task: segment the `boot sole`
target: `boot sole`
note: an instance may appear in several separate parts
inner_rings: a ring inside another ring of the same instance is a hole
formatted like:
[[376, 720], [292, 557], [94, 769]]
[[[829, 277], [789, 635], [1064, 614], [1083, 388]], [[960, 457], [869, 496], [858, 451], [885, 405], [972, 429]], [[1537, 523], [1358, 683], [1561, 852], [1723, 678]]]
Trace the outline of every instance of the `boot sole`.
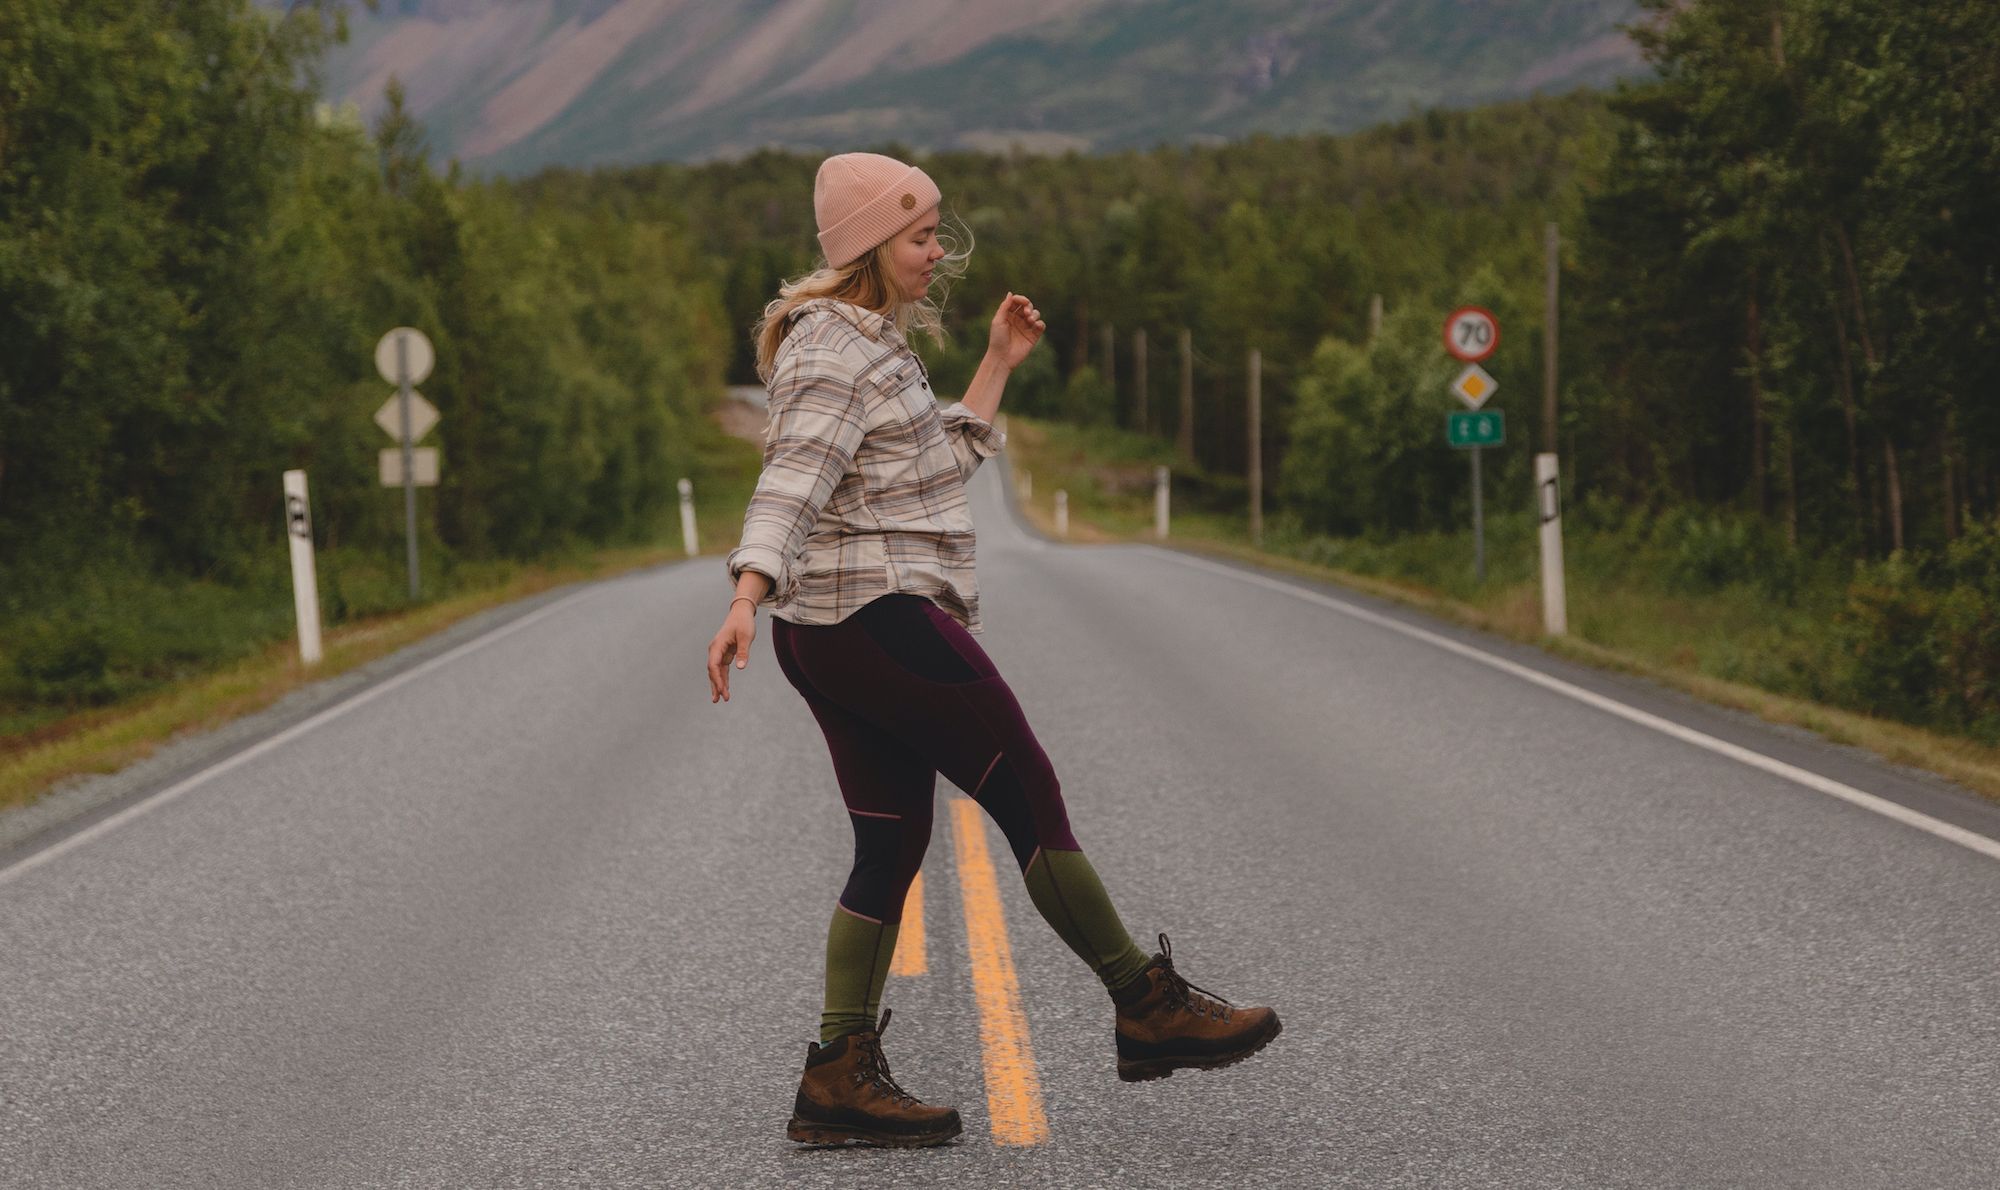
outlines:
[[1223, 1068], [1240, 1062], [1261, 1050], [1282, 1031], [1282, 1022], [1274, 1015], [1270, 1028], [1242, 1049], [1219, 1055], [1141, 1059], [1118, 1059], [1117, 1072], [1121, 1081], [1130, 1082], [1150, 1081], [1170, 1077], [1176, 1070], [1187, 1069], [1209, 1070]]
[[795, 1116], [787, 1125], [787, 1138], [795, 1142], [821, 1146], [840, 1146], [855, 1144], [879, 1147], [906, 1148], [930, 1147], [945, 1143], [960, 1135], [963, 1125], [956, 1121], [944, 1129], [929, 1133], [909, 1134], [890, 1133], [847, 1126], [815, 1123], [801, 1120]]

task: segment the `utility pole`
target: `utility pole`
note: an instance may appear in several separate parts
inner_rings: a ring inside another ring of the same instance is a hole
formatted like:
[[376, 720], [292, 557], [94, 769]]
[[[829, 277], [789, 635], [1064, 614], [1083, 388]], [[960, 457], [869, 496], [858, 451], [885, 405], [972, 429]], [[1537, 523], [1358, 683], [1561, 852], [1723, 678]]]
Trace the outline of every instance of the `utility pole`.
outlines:
[[1545, 631], [1552, 636], [1567, 634], [1566, 595], [1561, 532], [1561, 505], [1558, 459], [1557, 404], [1559, 244], [1559, 225], [1550, 221], [1545, 228], [1546, 279], [1544, 341], [1543, 452], [1537, 455], [1535, 465], [1539, 518]]
[[1143, 328], [1134, 331], [1133, 339], [1134, 377], [1136, 417], [1136, 429], [1143, 434], [1149, 429], [1147, 349], [1147, 333]]
[[1543, 451], [1552, 455], [1558, 453], [1558, 439], [1556, 419], [1558, 339], [1559, 231], [1557, 223], [1549, 222], [1545, 229], [1545, 254], [1546, 258], [1545, 305], [1543, 420]]
[[1263, 541], [1261, 441], [1261, 350], [1254, 348], [1250, 350], [1248, 366], [1248, 434], [1250, 509], [1250, 526], [1253, 545], [1261, 549]]
[[1179, 420], [1177, 435], [1177, 449], [1183, 460], [1193, 463], [1194, 458], [1193, 435], [1193, 366], [1191, 340], [1191, 331], [1183, 326], [1179, 334], [1180, 371]]
[[1114, 421], [1115, 419], [1116, 393], [1115, 351], [1116, 337], [1115, 326], [1107, 321], [1101, 329], [1103, 368], [1103, 377], [1113, 396]]

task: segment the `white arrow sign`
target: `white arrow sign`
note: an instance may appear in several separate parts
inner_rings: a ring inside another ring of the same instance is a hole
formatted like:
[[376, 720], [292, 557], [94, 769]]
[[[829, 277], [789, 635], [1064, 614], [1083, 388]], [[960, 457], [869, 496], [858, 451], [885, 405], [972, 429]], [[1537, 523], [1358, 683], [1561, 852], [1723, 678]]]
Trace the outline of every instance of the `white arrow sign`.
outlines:
[[[382, 377], [391, 384], [418, 384], [428, 378], [435, 361], [435, 354], [431, 343], [421, 331], [408, 327], [398, 327], [385, 334], [379, 342], [375, 352], [375, 362]], [[403, 343], [408, 372], [407, 377], [399, 374], [398, 343]]]
[[[411, 443], [420, 442], [440, 419], [439, 410], [420, 394], [412, 390], [410, 397]], [[391, 395], [374, 416], [375, 422], [394, 440], [401, 442], [401, 423], [400, 400], [398, 395]]]

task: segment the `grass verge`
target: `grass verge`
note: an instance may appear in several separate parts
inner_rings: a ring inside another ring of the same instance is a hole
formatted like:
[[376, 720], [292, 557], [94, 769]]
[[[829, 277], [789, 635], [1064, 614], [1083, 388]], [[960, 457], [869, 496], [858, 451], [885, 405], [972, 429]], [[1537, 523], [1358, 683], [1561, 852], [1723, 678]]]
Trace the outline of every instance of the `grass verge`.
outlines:
[[[574, 582], [604, 578], [685, 558], [676, 516], [672, 542], [583, 551], [573, 556], [537, 564], [493, 563], [469, 572], [465, 590], [405, 610], [363, 618], [323, 631], [323, 662], [309, 669], [299, 660], [296, 640], [289, 636], [248, 647], [236, 641], [229, 657], [178, 679], [106, 705], [72, 713], [19, 718], [33, 727], [0, 736], [0, 810], [29, 803], [67, 777], [114, 771], [143, 758], [178, 736], [210, 729], [265, 708], [302, 685], [339, 674], [389, 654], [477, 613]], [[702, 461], [709, 476], [698, 486], [697, 535], [705, 556], [719, 557], [734, 546], [761, 459], [758, 447], [726, 437], [704, 447]], [[290, 591], [281, 593], [289, 625]]]

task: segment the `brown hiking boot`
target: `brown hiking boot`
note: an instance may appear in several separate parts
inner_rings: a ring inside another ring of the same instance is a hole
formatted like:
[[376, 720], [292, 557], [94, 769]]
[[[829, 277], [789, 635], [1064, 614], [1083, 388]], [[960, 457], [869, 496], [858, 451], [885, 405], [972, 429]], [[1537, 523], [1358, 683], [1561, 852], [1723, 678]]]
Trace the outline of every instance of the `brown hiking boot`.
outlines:
[[1262, 1049], [1282, 1029], [1277, 1015], [1271, 1008], [1236, 1006], [1187, 982], [1174, 969], [1167, 935], [1159, 934], [1161, 949], [1145, 972], [1112, 993], [1116, 1008], [1117, 1069], [1120, 1080], [1134, 1082], [1167, 1077], [1181, 1068], [1211, 1069], [1231, 1065]]
[[879, 1040], [890, 1019], [890, 1011], [884, 1008], [877, 1027], [844, 1036], [825, 1046], [809, 1043], [805, 1069], [787, 1132], [789, 1139], [803, 1143], [833, 1145], [851, 1142], [896, 1147], [918, 1147], [940, 1144], [960, 1134], [961, 1120], [955, 1109], [926, 1106], [902, 1090], [892, 1079]]

